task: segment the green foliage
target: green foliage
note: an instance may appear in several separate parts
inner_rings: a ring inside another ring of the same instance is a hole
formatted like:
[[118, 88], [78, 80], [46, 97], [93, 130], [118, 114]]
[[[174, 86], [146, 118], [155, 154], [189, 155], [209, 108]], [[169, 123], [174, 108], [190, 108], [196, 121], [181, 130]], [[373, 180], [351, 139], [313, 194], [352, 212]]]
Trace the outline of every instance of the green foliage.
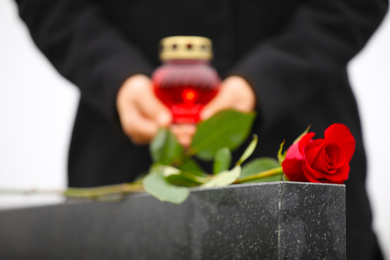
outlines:
[[[243, 164], [254, 152], [259, 138], [255, 134], [252, 140], [232, 169], [229, 170], [232, 158], [232, 151], [239, 147], [248, 136], [255, 118], [255, 113], [242, 113], [232, 110], [226, 110], [218, 113], [207, 120], [200, 123], [194, 136], [191, 145], [187, 150], [183, 148], [169, 129], [160, 129], [150, 146], [150, 153], [153, 160], [153, 164], [147, 173], [143, 174], [132, 183], [127, 183], [100, 187], [86, 188], [69, 188], [62, 194], [72, 197], [80, 197], [104, 200], [116, 200], [121, 199], [123, 194], [145, 190], [160, 200], [178, 204], [184, 202], [189, 196], [191, 187], [199, 187], [203, 188], [220, 187], [232, 184], [289, 180], [284, 174], [281, 165], [287, 153], [283, 152], [284, 140], [281, 144], [277, 156], [278, 160], [271, 158], [257, 158], [244, 165]], [[213, 174], [206, 173], [194, 158], [205, 160], [214, 160], [213, 169]], [[309, 131], [309, 128], [293, 142], [297, 142]]]
[[[244, 165], [239, 179], [241, 183], [247, 183], [264, 182], [281, 181], [282, 179], [283, 173], [281, 172], [276, 172], [274, 175], [267, 177], [262, 176], [261, 174], [274, 169], [279, 169], [280, 165], [278, 161], [272, 158], [268, 158], [264, 157], [265, 158], [258, 158], [251, 161]], [[246, 178], [251, 176], [255, 176], [257, 175], [261, 176], [258, 178], [246, 180]]]
[[265, 157], [263, 158], [258, 158], [251, 161], [247, 163], [243, 166], [242, 172], [240, 176], [240, 178], [248, 177], [249, 176], [262, 172], [279, 167], [280, 167], [280, 165], [278, 161], [272, 158]]
[[183, 171], [190, 172], [194, 175], [202, 177], [208, 176], [198, 163], [197, 161], [191, 158], [187, 158], [186, 160], [182, 161], [182, 163], [177, 168]]
[[158, 131], [158, 133], [152, 142], [150, 146], [150, 153], [152, 158], [155, 163], [166, 165], [170, 165], [174, 163], [180, 159], [184, 151], [182, 147], [173, 134], [167, 129], [163, 128]]
[[151, 172], [144, 178], [143, 183], [144, 189], [151, 194], [162, 201], [167, 201], [173, 203], [179, 204], [185, 201], [189, 195], [189, 187], [179, 186], [172, 184], [166, 180], [162, 173], [156, 170]]
[[[287, 151], [284, 151], [283, 153], [283, 147], [285, 143], [285, 139], [280, 145], [277, 155], [278, 160], [281, 166], [282, 163], [285, 159]], [[302, 139], [303, 136], [307, 134], [310, 128], [310, 126], [308, 126], [305, 131], [296, 138], [293, 143], [294, 144], [298, 142]]]
[[232, 157], [229, 148], [225, 147], [224, 147], [220, 149], [219, 149], [215, 157], [214, 163], [213, 166], [213, 173], [216, 174], [223, 172], [228, 170], [231, 162]]
[[283, 141], [280, 145], [277, 155], [278, 160], [281, 165], [284, 160], [286, 156], [286, 152], [283, 153], [283, 148], [285, 141]]
[[296, 138], [293, 143], [294, 144], [298, 142], [302, 139], [303, 136], [307, 134], [311, 127], [312, 126], [308, 126], [305, 131]]
[[240, 165], [236, 165], [232, 170], [228, 171], [224, 171], [220, 173], [213, 178], [209, 180], [209, 181], [202, 185], [202, 187], [209, 187], [207, 188], [214, 187], [220, 187], [229, 185], [235, 182], [240, 175], [241, 170], [241, 166]]
[[242, 155], [237, 163], [237, 165], [240, 165], [251, 156], [255, 149], [257, 145], [258, 139], [257, 135], [254, 135], [253, 138], [252, 142], [251, 142]]
[[198, 124], [197, 130], [193, 138], [191, 146], [190, 153], [203, 160], [210, 160], [214, 159], [216, 154], [220, 148], [225, 147], [233, 151], [248, 137], [255, 117], [255, 113], [243, 113], [233, 110], [226, 110], [218, 113], [211, 118]]
[[[271, 181], [282, 181], [283, 174], [280, 164], [284, 157], [282, 144], [278, 153], [279, 162], [271, 158], [259, 158], [241, 166], [253, 153], [257, 145], [258, 137], [254, 134], [253, 139], [234, 166], [229, 170], [232, 158], [232, 151], [239, 147], [249, 135], [255, 117], [255, 113], [243, 113], [232, 110], [226, 110], [218, 113], [207, 120], [200, 123], [189, 148], [185, 150], [180, 145], [173, 134], [167, 129], [161, 129], [150, 146], [150, 152], [154, 162], [149, 172], [144, 178], [142, 183], [146, 191], [163, 201], [178, 203], [185, 201], [189, 194], [189, 187], [200, 187], [204, 188], [225, 186], [236, 183], [245, 183]], [[213, 174], [207, 174], [193, 157], [202, 160], [214, 160], [213, 167]]]

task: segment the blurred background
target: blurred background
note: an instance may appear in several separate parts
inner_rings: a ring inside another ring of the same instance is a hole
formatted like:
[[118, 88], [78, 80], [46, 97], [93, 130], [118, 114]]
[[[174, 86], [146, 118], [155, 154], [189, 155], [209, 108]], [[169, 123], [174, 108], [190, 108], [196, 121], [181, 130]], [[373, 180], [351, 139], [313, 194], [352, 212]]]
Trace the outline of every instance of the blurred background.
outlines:
[[[0, 147], [0, 188], [37, 189], [63, 189], [66, 185], [66, 171], [67, 153], [79, 92], [73, 85], [61, 77], [32, 43], [28, 32], [18, 16], [16, 6], [12, 0], [0, 0]], [[349, 67], [350, 77], [360, 108], [369, 163], [369, 172], [367, 185], [374, 214], [374, 226], [387, 259], [390, 259], [390, 205], [387, 199], [390, 195], [390, 169], [387, 165], [390, 155], [390, 101], [390, 14], [388, 14], [382, 24], [363, 51], [350, 62]], [[56, 203], [63, 201], [60, 196], [20, 196], [0, 195], [0, 209]]]

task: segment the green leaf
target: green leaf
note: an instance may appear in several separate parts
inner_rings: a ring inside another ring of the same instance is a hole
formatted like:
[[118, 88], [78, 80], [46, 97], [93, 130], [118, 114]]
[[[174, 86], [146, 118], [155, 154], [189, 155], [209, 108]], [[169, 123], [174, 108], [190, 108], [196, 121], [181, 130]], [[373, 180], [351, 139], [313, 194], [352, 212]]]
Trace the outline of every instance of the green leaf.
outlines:
[[244, 152], [240, 158], [237, 163], [237, 165], [241, 165], [245, 160], [251, 156], [255, 149], [257, 145], [258, 139], [257, 135], [255, 135], [254, 134], [253, 139]]
[[170, 130], [164, 128], [160, 128], [156, 136], [153, 140], [150, 146], [150, 153], [153, 161], [165, 165], [170, 165], [177, 161], [181, 161], [180, 160], [184, 152], [182, 147]]
[[172, 184], [183, 186], [187, 186], [191, 187], [196, 186], [200, 184], [202, 184], [208, 181], [208, 176], [202, 177], [196, 175], [189, 172], [182, 171], [177, 168], [171, 166], [167, 166], [162, 165], [158, 166], [157, 171], [161, 172], [165, 179]]
[[176, 175], [180, 174], [180, 170], [174, 167], [170, 166], [158, 165], [156, 169], [157, 169], [157, 171], [161, 172], [164, 177], [167, 177], [172, 175]]
[[309, 125], [304, 132], [295, 139], [293, 143], [294, 144], [300, 141], [303, 136], [307, 134], [311, 127], [310, 125]]
[[242, 171], [240, 175], [240, 179], [246, 177], [263, 172], [272, 169], [280, 167], [280, 165], [278, 161], [272, 158], [269, 158], [266, 157], [262, 158], [258, 158], [253, 160], [249, 162], [243, 166]]
[[192, 174], [197, 176], [204, 177], [208, 176], [198, 163], [194, 159], [190, 158], [189, 158], [185, 160], [177, 168], [183, 171], [192, 173]]
[[193, 138], [190, 151], [190, 154], [195, 155], [199, 158], [205, 160], [212, 160], [215, 156], [218, 150], [223, 147], [226, 147], [232, 151], [236, 149], [247, 137], [250, 132], [255, 117], [255, 113], [243, 113], [233, 110], [225, 110], [216, 114], [207, 120], [203, 121], [198, 125], [197, 130]]
[[259, 158], [255, 159], [248, 163], [244, 165], [239, 179], [238, 180], [239, 183], [253, 183], [266, 182], [281, 181], [283, 176], [283, 172], [278, 161], [272, 158], [262, 157], [264, 158]]
[[283, 161], [284, 161], [286, 156], [286, 152], [283, 153], [283, 147], [285, 143], [285, 139], [280, 145], [277, 156], [280, 166], [281, 165]]
[[224, 148], [219, 149], [215, 157], [215, 160], [213, 166], [213, 173], [216, 174], [220, 173], [221, 172], [226, 171], [229, 169], [231, 161], [232, 156], [230, 150], [226, 147], [222, 147]]
[[[280, 145], [277, 156], [278, 160], [281, 166], [282, 163], [285, 159], [287, 151], [283, 152], [283, 147], [285, 143], [285, 139]], [[310, 126], [308, 126], [306, 130], [295, 139], [293, 143], [294, 144], [298, 142], [302, 139], [303, 136], [307, 134], [310, 128]]]
[[220, 174], [214, 176], [211, 180], [200, 186], [203, 187], [220, 187], [229, 185], [233, 183], [237, 180], [240, 175], [241, 170], [241, 166], [237, 165], [230, 171], [226, 171], [219, 173]]
[[181, 175], [171, 175], [165, 178], [170, 184], [183, 187], [195, 187], [200, 185], [199, 183], [194, 181], [191, 178], [187, 178], [187, 176]]
[[186, 187], [179, 187], [171, 184], [166, 180], [161, 172], [151, 172], [143, 179], [143, 185], [146, 191], [148, 192], [160, 200], [169, 202], [179, 204], [185, 201], [189, 195], [189, 189]]

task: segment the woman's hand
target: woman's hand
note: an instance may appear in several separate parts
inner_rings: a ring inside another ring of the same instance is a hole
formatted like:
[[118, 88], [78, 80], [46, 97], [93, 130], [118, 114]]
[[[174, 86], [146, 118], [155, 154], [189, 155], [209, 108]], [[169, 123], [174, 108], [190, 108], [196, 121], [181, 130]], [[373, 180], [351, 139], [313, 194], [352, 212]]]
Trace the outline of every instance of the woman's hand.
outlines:
[[219, 111], [226, 109], [234, 109], [238, 111], [245, 112], [250, 112], [254, 110], [256, 102], [256, 98], [254, 92], [251, 87], [246, 80], [239, 76], [230, 76], [224, 80], [221, 84], [220, 90], [215, 98], [208, 104], [204, 108], [201, 113], [201, 119], [203, 120], [207, 119]]
[[168, 127], [172, 119], [171, 114], [167, 107], [154, 95], [152, 82], [150, 78], [145, 75], [137, 74], [130, 77], [123, 83], [118, 92], [117, 96], [116, 103], [121, 125], [125, 134], [129, 136], [133, 143], [138, 144], [146, 144], [150, 142], [157, 133], [160, 127]]
[[[151, 79], [145, 75], [137, 74], [127, 79], [120, 88], [117, 97], [117, 108], [120, 120], [123, 130], [135, 144], [147, 144], [153, 139], [160, 127], [170, 127], [172, 131], [180, 143], [185, 147], [189, 147], [196, 130], [196, 125], [190, 124], [181, 124], [171, 125], [172, 117], [168, 108], [154, 95], [152, 83]], [[238, 76], [232, 76], [225, 79], [221, 84], [220, 90], [217, 95], [201, 112], [201, 119], [204, 120], [221, 110], [228, 109], [234, 109], [243, 112], [249, 112], [254, 110], [256, 99], [252, 89], [244, 79]]]

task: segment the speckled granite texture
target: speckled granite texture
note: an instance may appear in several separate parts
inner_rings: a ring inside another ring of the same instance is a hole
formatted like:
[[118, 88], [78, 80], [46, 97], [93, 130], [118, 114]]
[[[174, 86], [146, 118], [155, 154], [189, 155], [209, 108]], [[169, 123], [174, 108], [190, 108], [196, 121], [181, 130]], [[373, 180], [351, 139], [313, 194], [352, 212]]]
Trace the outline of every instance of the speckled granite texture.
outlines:
[[192, 191], [190, 198], [181, 205], [163, 203], [146, 194], [131, 195], [121, 202], [89, 202], [5, 211], [0, 211], [0, 259], [179, 259], [230, 259], [345, 259], [345, 186], [286, 182], [240, 185], [212, 189]]

